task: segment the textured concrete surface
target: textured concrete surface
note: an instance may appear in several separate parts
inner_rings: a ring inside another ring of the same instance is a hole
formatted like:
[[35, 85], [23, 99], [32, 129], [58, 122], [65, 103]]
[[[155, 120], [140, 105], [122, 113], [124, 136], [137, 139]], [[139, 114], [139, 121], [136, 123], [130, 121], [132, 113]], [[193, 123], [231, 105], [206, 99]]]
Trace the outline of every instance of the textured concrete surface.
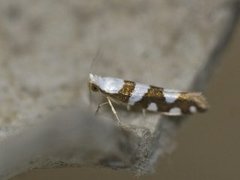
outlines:
[[40, 169], [31, 171], [20, 175], [14, 178], [14, 180], [30, 180], [57, 179], [61, 180], [70, 179], [95, 179], [101, 177], [101, 179], [109, 180], [113, 179], [118, 180], [124, 179], [129, 180], [135, 179], [142, 180], [159, 180], [159, 178], [167, 180], [183, 180], [187, 179], [202, 180], [210, 180], [214, 179], [223, 180], [229, 179], [238, 180], [240, 176], [239, 167], [239, 154], [240, 150], [239, 137], [240, 115], [238, 110], [239, 104], [236, 100], [240, 98], [239, 92], [240, 92], [239, 74], [240, 64], [239, 58], [240, 36], [240, 23], [238, 20], [238, 26], [235, 30], [230, 42], [227, 47], [222, 53], [220, 66], [215, 69], [212, 77], [207, 89], [206, 94], [211, 105], [210, 111], [200, 116], [192, 116], [181, 128], [178, 132], [175, 140], [178, 144], [172, 153], [161, 158], [155, 166], [155, 170], [153, 174], [149, 174], [144, 176], [135, 177], [134, 173], [118, 170], [118, 171], [107, 168], [84, 167], [76, 168], [52, 169]]
[[[211, 63], [213, 53], [231, 28], [235, 11], [235, 4], [229, 0], [201, 1], [193, 0], [179, 1], [175, 0], [169, 1], [140, 1], [132, 0], [127, 2], [119, 1], [78, 1], [74, 0], [68, 1], [33, 1], [27, 0], [17, 1], [9, 0], [0, 2], [0, 89], [0, 144], [6, 144], [19, 136], [26, 136], [25, 132], [31, 132], [31, 129], [41, 123], [42, 130], [49, 126], [51, 117], [57, 117], [58, 113], [68, 114], [68, 109], [79, 107], [79, 121], [86, 119], [94, 112], [94, 107], [89, 109], [87, 82], [89, 72], [104, 75], [115, 76], [170, 88], [186, 90], [193, 87], [193, 84], [203, 84], [203, 79], [198, 77], [204, 73], [209, 74], [205, 70]], [[121, 120], [128, 129], [123, 131], [130, 137], [135, 137], [136, 141], [123, 141], [119, 152], [127, 152], [134, 148], [135, 154], [126, 160], [113, 147], [114, 157], [105, 153], [100, 154], [100, 158], [90, 163], [120, 168], [126, 168], [138, 172], [145, 172], [151, 170], [159, 155], [169, 150], [169, 139], [174, 133], [178, 123], [172, 120], [153, 115], [142, 118], [141, 114], [128, 112], [124, 109], [119, 108], [118, 112]], [[1, 160], [0, 169], [2, 177], [15, 174], [28, 168], [47, 166], [35, 153], [26, 163], [25, 169], [21, 167], [21, 163], [10, 167], [6, 172], [3, 167], [7, 163]], [[73, 165], [85, 163], [84, 159], [92, 156], [83, 157], [75, 156], [78, 150], [66, 149], [64, 152], [72, 152]], [[61, 153], [56, 150], [57, 159], [50, 160], [50, 166], [58, 166], [62, 160], [64, 165], [72, 165], [66, 158], [61, 159]], [[24, 141], [26, 153], [30, 150], [29, 146], [35, 146], [39, 142], [33, 141], [36, 136], [28, 135], [31, 141]], [[112, 122], [112, 113], [106, 109], [100, 114], [101, 118]], [[99, 49], [101, 53], [92, 65], [92, 61]], [[65, 125], [58, 123], [56, 127], [64, 131]], [[96, 139], [106, 135], [103, 133], [94, 134]], [[111, 137], [117, 142], [121, 141], [118, 135]], [[102, 126], [111, 127], [104, 120]], [[51, 158], [53, 154], [48, 154], [43, 159]], [[42, 140], [49, 141], [44, 135]], [[9, 149], [5, 145], [4, 153]], [[98, 152], [98, 144], [94, 149]], [[82, 131], [81, 128], [73, 131]], [[48, 146], [43, 151], [52, 147]], [[16, 156], [17, 152], [11, 151]], [[48, 130], [54, 132], [54, 128]], [[57, 118], [53, 118], [54, 123]], [[106, 143], [105, 139], [102, 143]]]

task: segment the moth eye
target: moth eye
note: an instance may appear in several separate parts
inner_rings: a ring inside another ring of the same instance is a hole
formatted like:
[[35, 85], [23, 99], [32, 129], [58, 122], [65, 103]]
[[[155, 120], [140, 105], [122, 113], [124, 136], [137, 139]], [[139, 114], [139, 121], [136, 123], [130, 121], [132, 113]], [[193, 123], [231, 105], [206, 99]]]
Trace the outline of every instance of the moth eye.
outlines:
[[99, 90], [97, 86], [94, 84], [90, 83], [89, 85], [91, 90], [96, 92], [97, 91]]

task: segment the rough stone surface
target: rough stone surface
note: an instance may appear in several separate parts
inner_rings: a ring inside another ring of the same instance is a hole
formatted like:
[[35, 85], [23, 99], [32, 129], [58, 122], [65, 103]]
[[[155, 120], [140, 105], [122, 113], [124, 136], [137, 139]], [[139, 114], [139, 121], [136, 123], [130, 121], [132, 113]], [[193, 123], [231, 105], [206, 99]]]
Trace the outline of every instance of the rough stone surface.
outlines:
[[[0, 148], [0, 175], [1, 179], [13, 176], [30, 168], [66, 165], [102, 165], [117, 168], [125, 168], [141, 173], [151, 170], [158, 157], [171, 148], [169, 140], [174, 133], [180, 119], [172, 120], [152, 114], [142, 117], [141, 113], [127, 111], [121, 107], [117, 107], [120, 118], [124, 125], [123, 129], [110, 124], [114, 121], [111, 111], [104, 107], [99, 114], [99, 121], [90, 115], [94, 113], [98, 99], [94, 94], [94, 103], [89, 107], [87, 82], [89, 72], [101, 75], [114, 76], [169, 88], [185, 90], [196, 87], [200, 89], [205, 81], [204, 77], [208, 72], [214, 61], [212, 54], [227, 35], [233, 24], [236, 10], [240, 2], [229, 0], [214, 0], [210, 1], [186, 0], [181, 1], [175, 0], [131, 0], [126, 2], [118, 0], [99, 0], [85, 1], [73, 0], [65, 1], [43, 0], [39, 1], [27, 0], [2, 0], [0, 6], [0, 146], [5, 148]], [[57, 146], [49, 153], [49, 149], [54, 142], [62, 142], [61, 146]], [[12, 162], [12, 157], [25, 157], [20, 161]], [[71, 147], [67, 148], [71, 138], [76, 140], [71, 142]], [[79, 112], [68, 113], [79, 107]], [[71, 126], [71, 134], [66, 133]], [[89, 141], [83, 140], [83, 137], [87, 139], [91, 137]], [[92, 121], [90, 125], [86, 119]], [[71, 125], [63, 123], [69, 121]], [[50, 139], [45, 133], [49, 133]], [[21, 151], [15, 151], [19, 147]], [[94, 141], [99, 143], [90, 143]]]

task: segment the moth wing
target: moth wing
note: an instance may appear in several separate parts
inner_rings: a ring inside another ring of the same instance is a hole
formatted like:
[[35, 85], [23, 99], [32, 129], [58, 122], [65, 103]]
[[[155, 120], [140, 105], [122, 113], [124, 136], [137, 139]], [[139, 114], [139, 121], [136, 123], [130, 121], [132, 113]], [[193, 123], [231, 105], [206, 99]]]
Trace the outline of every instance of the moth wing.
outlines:
[[148, 91], [149, 87], [150, 89], [149, 85], [142, 84], [138, 83], [136, 83], [135, 87], [129, 99], [129, 103], [130, 105], [134, 105], [137, 102], [141, 100]]

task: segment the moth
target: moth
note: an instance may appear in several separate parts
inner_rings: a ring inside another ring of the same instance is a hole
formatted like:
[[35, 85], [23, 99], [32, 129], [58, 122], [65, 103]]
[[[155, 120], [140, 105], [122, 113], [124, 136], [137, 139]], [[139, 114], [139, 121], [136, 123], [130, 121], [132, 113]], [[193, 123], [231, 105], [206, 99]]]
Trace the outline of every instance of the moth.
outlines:
[[160, 87], [138, 83], [136, 82], [113, 77], [103, 77], [89, 73], [89, 89], [94, 92], [99, 92], [105, 97], [107, 101], [103, 103], [99, 104], [96, 112], [104, 105], [109, 104], [115, 117], [119, 122], [119, 118], [115, 109], [112, 102], [125, 105], [129, 111], [131, 107], [140, 108], [145, 114], [145, 111], [159, 112], [160, 113], [169, 116], [178, 116], [190, 114], [193, 114], [197, 112], [205, 112], [208, 108], [208, 104], [205, 98], [202, 93], [196, 92], [187, 92], [175, 90], [167, 89]]

